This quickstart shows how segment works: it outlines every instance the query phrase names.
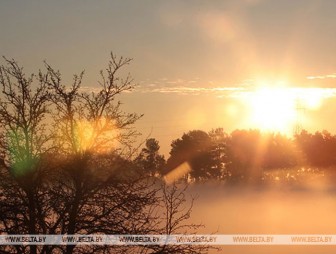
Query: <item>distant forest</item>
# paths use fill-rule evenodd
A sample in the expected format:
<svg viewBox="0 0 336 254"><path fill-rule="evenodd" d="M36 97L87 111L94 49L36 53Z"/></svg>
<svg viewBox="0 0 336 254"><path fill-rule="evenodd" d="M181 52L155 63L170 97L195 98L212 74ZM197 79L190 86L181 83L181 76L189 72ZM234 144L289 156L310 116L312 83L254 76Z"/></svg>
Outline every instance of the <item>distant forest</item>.
<svg viewBox="0 0 336 254"><path fill-rule="evenodd" d="M143 170L155 175L165 175L177 167L184 162L188 162L192 170L182 178L187 181L196 182L210 180L220 180L233 183L242 182L252 180L263 180L268 176L272 175L274 171L294 169L294 175L286 175L294 180L298 173L306 171L307 172L320 171L324 169L332 169L336 164L336 136L326 131L320 132L310 133L304 130L290 138L279 133L264 133L258 130L236 130L229 134L225 133L221 127L208 132L197 130L186 132L182 137L172 141L170 155L166 162L162 156L158 154L159 144L155 139L149 139L137 160L142 164Z"/></svg>

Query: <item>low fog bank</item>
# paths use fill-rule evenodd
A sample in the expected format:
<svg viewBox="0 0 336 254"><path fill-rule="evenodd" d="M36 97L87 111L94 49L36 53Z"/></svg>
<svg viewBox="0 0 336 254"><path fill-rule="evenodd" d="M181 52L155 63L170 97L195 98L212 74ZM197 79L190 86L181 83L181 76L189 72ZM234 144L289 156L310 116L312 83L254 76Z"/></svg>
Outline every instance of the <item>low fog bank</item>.
<svg viewBox="0 0 336 254"><path fill-rule="evenodd" d="M328 179L328 183L316 180L310 184L302 184L295 186L278 185L260 186L229 186L218 183L213 183L195 184L191 185L188 191L190 195L197 196L194 206L192 216L192 222L202 222L206 227L199 229L199 233L210 234L208 233L223 234L336 234L336 192ZM336 246L223 246L221 252L228 253L335 253Z"/></svg>

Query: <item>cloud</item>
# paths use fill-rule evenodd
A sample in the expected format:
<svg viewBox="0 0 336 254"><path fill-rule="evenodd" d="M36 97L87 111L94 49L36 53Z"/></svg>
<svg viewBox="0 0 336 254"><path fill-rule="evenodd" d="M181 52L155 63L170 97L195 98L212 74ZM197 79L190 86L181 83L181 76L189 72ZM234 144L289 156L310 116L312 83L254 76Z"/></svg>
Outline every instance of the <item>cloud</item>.
<svg viewBox="0 0 336 254"><path fill-rule="evenodd" d="M310 80L319 79L335 79L336 77L336 73L332 73L334 74L323 75L313 76L307 76L306 78Z"/></svg>
<svg viewBox="0 0 336 254"><path fill-rule="evenodd" d="M235 92L242 92L245 88L241 86L229 86L231 87L225 86L226 87L213 86L213 83L211 83L211 86L201 86L197 84L201 82L195 79L189 80L175 79L177 80L167 80L159 85L153 86L153 83L145 84L138 86L135 90L135 92L146 93L155 93L170 94L191 95L208 94L212 94L219 95L219 97L223 97L225 95L229 95ZM208 83L210 82L205 82Z"/></svg>
<svg viewBox="0 0 336 254"><path fill-rule="evenodd" d="M190 87L183 86L179 87L164 87L156 89L153 89L152 92L167 93L177 93L186 94L213 93L220 93L238 91L240 91L244 88L236 87L216 87L212 88L198 87Z"/></svg>
<svg viewBox="0 0 336 254"><path fill-rule="evenodd" d="M231 85L225 84L221 84L217 81L205 81L198 78L193 78L189 80L180 78L173 79L161 78L160 79L152 81L151 80L143 81L131 91L126 91L129 93L166 94L198 96L199 95L211 95L217 98L229 98L227 97L243 100L248 96L256 92L259 88L255 85L255 81L251 79L244 80L240 83ZM297 98L304 98L311 101L315 98L324 99L334 97L336 96L336 88L330 87L295 87L291 86L286 88L286 93L290 96ZM85 86L80 88L82 92L95 93L99 92L101 88L96 87ZM336 78L336 74L329 74L331 75L317 76L310 76L306 79L317 79Z"/></svg>

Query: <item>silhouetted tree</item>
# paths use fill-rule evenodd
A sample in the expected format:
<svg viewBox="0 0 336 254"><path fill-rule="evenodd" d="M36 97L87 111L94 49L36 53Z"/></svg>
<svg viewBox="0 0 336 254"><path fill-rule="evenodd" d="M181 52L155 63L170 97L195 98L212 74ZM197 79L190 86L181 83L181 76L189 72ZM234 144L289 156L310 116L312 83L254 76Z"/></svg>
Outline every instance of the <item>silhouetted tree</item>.
<svg viewBox="0 0 336 254"><path fill-rule="evenodd" d="M264 145L262 142L261 133L256 130L237 130L232 132L230 138L228 142L228 162L227 166L231 176L231 179L234 181L260 180L262 175L261 165L262 159L262 154L264 151Z"/></svg>
<svg viewBox="0 0 336 254"><path fill-rule="evenodd" d="M229 172L227 168L228 158L228 145L229 137L224 131L222 128L219 128L212 130L209 132L209 136L211 140L211 151L214 162L214 166L213 172L217 172L216 173L213 177L219 179L226 180L229 176Z"/></svg>
<svg viewBox="0 0 336 254"><path fill-rule="evenodd" d="M197 181L209 179L218 177L220 174L220 169L216 165L215 159L212 153L212 141L210 137L206 132L198 130L194 130L189 132L185 134L179 139L173 141L171 145L170 157L167 162L167 171L172 170L184 162L188 162L191 167L191 171L189 174L190 178Z"/></svg>
<svg viewBox="0 0 336 254"><path fill-rule="evenodd" d="M163 185L161 189L162 190L161 203L163 204L160 208L160 221L164 222L161 227L153 227L159 229L154 232L157 234L171 235L174 234L196 234L198 229L203 226L202 224L188 223L188 221L191 215L194 199L194 197L191 197L191 201L189 206L185 206L187 199L186 193L187 185L178 186L176 183L170 186ZM207 253L209 249L209 246L201 245L197 246L193 245L165 245L163 246L152 246L153 253Z"/></svg>
<svg viewBox="0 0 336 254"><path fill-rule="evenodd" d="M46 201L44 196L45 190L43 183L44 174L43 170L45 165L42 159L43 155L51 148L48 144L51 137L50 132L47 131L45 122L50 96L47 85L47 75L40 73L36 75L25 76L23 69L15 61L4 58L5 64L0 67L0 83L2 90L2 95L0 98L0 121L1 125L0 144L1 152L4 162L1 168L2 179L0 185L1 192L0 207L0 217L1 221L0 231L8 233L37 234L44 231L44 225L40 223L41 215L42 211L40 209ZM7 248L11 251L36 253L38 247L34 246L13 246Z"/></svg>
<svg viewBox="0 0 336 254"><path fill-rule="evenodd" d="M280 134L268 133L262 133L257 130L237 130L232 132L228 140L227 166L232 180L235 181L249 180L260 181L263 176L263 171L269 169L274 169L289 168L297 165L298 157L298 152L295 145L292 140Z"/></svg>
<svg viewBox="0 0 336 254"><path fill-rule="evenodd" d="M262 160L262 165L261 165L263 169L272 169L289 168L293 167L297 165L298 157L298 153L295 146L294 141L280 134L270 133L272 134L264 134L263 137L265 145L264 153L262 155L263 159Z"/></svg>
<svg viewBox="0 0 336 254"><path fill-rule="evenodd" d="M318 132L314 133L316 134L311 134L304 130L301 133L295 136L296 143L301 150L305 156L306 163L311 166L320 167L326 167L331 166L336 164L336 136L332 135L328 131Z"/></svg>
<svg viewBox="0 0 336 254"><path fill-rule="evenodd" d="M117 147L116 141L129 148L130 144L136 133L130 126L140 117L135 114L126 114L120 110L120 103L113 103L117 95L133 88L132 79L129 75L124 78L118 76L121 68L129 64L132 59L117 57L111 53L111 59L105 72L101 71L100 91L96 93L81 92L80 88L83 74L75 75L73 83L70 89L62 83L61 74L46 64L49 76L48 85L53 92L51 98L55 109L53 114L56 129L55 142L58 149L59 156L63 158L63 163L58 166L62 169L58 189L60 195L56 193L55 198L65 196L66 200L62 210L55 210L60 218L52 228L69 234L93 232L97 230L113 232L112 223L116 222L119 213L122 217L125 208L117 211L107 207L115 205L112 199L109 205L105 205L104 198L110 193L117 197L116 191L120 191L124 183L119 185L114 175L115 169L109 173L105 171L106 178L99 177L100 172L97 168L99 161L97 154L102 153L116 153ZM93 212L104 209L103 215L104 220L92 221ZM125 198L127 207L134 212L133 216L137 217L135 213L141 211L141 208L131 209L134 205L131 199ZM143 204L141 193L136 184L134 184L134 192L138 194L139 207ZM97 206L92 208L94 200L102 200L104 208ZM116 220L110 223L103 222L111 216L114 211ZM66 253L72 253L75 246L70 244L66 248ZM96 223L96 230L87 227ZM115 190L115 186L119 186L119 190ZM66 182L62 179L66 175ZM108 167L111 171L111 162ZM59 201L64 203L64 198ZM109 224L107 228L104 224Z"/></svg>
<svg viewBox="0 0 336 254"><path fill-rule="evenodd" d="M146 140L146 147L142 149L140 153L135 160L135 162L145 174L149 174L151 176L159 176L165 164L165 161L164 156L159 154L159 150L160 148L159 143L156 139L152 138Z"/></svg>

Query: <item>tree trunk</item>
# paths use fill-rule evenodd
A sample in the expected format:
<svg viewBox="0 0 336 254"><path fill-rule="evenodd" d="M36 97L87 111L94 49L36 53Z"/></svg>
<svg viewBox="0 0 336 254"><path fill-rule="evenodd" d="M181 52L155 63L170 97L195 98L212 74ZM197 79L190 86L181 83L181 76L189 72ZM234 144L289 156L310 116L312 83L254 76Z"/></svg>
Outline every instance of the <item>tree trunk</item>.
<svg viewBox="0 0 336 254"><path fill-rule="evenodd" d="M67 234L69 235L73 235L75 233L76 225L76 218L78 214L78 210L81 197L81 194L80 187L78 184L76 187L76 191L73 204L70 211L69 217L69 221ZM66 254L70 254L73 253L73 249L77 246L75 245L67 245L66 250Z"/></svg>
<svg viewBox="0 0 336 254"><path fill-rule="evenodd" d="M35 235L36 233L36 210L34 197L34 193L32 189L30 187L27 191L28 202L29 218L28 231L30 235ZM30 253L32 254L36 254L37 252L37 246L35 245L31 245L30 248Z"/></svg>

